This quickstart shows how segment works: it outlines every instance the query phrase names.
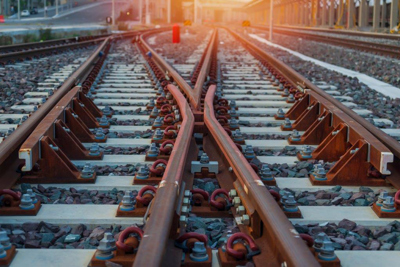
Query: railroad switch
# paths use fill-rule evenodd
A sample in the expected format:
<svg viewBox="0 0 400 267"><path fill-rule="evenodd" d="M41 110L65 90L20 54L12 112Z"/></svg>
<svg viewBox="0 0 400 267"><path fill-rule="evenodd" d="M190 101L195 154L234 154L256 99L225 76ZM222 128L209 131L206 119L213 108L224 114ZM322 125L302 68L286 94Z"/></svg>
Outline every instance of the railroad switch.
<svg viewBox="0 0 400 267"><path fill-rule="evenodd" d="M9 189L0 190L0 196L2 196L0 212L0 216L35 216L39 211L41 207L41 202L36 198L35 194L30 188L27 193L21 196L20 193L17 193Z"/></svg>
<svg viewBox="0 0 400 267"><path fill-rule="evenodd" d="M149 185L142 188L139 192L136 198L136 204L131 191L125 191L125 194L121 202L118 207L116 217L143 217L148 209L150 202L154 199L157 189L154 187Z"/></svg>
<svg viewBox="0 0 400 267"><path fill-rule="evenodd" d="M191 174L195 174L195 178L215 178L218 173L218 162L216 161L210 161L208 156L204 151L200 158L200 161L192 161L191 166Z"/></svg>
<svg viewBox="0 0 400 267"><path fill-rule="evenodd" d="M143 233L141 229L136 227L129 227L120 233L117 243L114 239L111 233L105 233L103 238L100 242L100 244L97 249L91 260L89 266L97 267L101 267L106 266L106 262L111 262L120 265L124 267L131 267L134 263L137 251L140 244L140 241L143 237Z"/></svg>

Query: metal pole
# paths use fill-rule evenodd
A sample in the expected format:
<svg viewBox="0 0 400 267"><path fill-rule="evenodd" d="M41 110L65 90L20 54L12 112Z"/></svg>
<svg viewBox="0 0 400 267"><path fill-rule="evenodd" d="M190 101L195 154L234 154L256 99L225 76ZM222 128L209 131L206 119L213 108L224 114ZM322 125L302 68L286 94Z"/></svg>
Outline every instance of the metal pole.
<svg viewBox="0 0 400 267"><path fill-rule="evenodd" d="M269 40L272 41L273 35L273 0L270 0L270 20L269 35Z"/></svg>
<svg viewBox="0 0 400 267"><path fill-rule="evenodd" d="M171 23L171 0L168 0L167 5L167 14L168 12L167 17L167 22L170 23Z"/></svg>
<svg viewBox="0 0 400 267"><path fill-rule="evenodd" d="M20 0L18 0L18 18L20 21L21 17L20 4Z"/></svg>
<svg viewBox="0 0 400 267"><path fill-rule="evenodd" d="M146 16L146 24L150 24L150 20L149 7L149 0L146 0L146 12L145 10Z"/></svg>
<svg viewBox="0 0 400 267"><path fill-rule="evenodd" d="M142 15L143 11L142 13L143 10L143 0L139 0L139 20L141 24L142 22L143 13Z"/></svg>
<svg viewBox="0 0 400 267"><path fill-rule="evenodd" d="M58 16L59 12L59 8L58 10L59 6L59 2L58 4L59 0L55 0L56 2L56 16Z"/></svg>
<svg viewBox="0 0 400 267"><path fill-rule="evenodd" d="M197 10L198 6L197 8L198 3L197 5L197 0L194 0L194 23L197 23Z"/></svg>
<svg viewBox="0 0 400 267"><path fill-rule="evenodd" d="M114 28L115 24L115 0L112 0L112 28Z"/></svg>

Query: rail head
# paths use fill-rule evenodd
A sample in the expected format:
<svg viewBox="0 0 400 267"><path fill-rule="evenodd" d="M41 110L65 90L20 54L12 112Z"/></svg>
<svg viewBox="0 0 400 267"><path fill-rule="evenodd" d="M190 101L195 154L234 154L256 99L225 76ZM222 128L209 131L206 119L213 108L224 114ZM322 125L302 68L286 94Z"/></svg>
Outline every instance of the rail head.
<svg viewBox="0 0 400 267"><path fill-rule="evenodd" d="M244 188L247 194L252 200L255 207L268 232L267 236L271 237L270 244L275 246L283 260L290 266L320 266L302 240L297 232L282 211L263 183L247 161L243 155L217 120L215 116L213 102L216 89L216 85L211 85L208 90L205 101L204 116L204 121L208 129L218 145L226 157L238 179Z"/></svg>
<svg viewBox="0 0 400 267"><path fill-rule="evenodd" d="M144 236L140 243L139 250L135 259L134 266L162 266L162 262L170 231L175 213L175 207L179 192L190 143L192 137L195 121L191 110L185 98L176 86L169 84L167 88L177 102L183 120L170 157L168 161L168 165L166 169L152 204L151 213L156 215L150 217L146 223ZM164 226L160 227L161 223Z"/></svg>

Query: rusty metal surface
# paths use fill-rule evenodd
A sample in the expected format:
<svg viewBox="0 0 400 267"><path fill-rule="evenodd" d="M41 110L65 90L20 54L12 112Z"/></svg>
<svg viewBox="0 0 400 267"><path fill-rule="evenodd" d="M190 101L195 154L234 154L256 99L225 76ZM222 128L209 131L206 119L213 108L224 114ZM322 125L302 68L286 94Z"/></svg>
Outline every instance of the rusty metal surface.
<svg viewBox="0 0 400 267"><path fill-rule="evenodd" d="M219 123L215 117L213 103L216 86L212 85L208 90L205 101L204 120L206 125L227 158L233 170L259 213L262 220L267 227L267 235L271 237L271 241L276 245L277 252L281 255L283 260L290 266L320 266L317 262L297 233L276 202L255 172L234 143Z"/></svg>
<svg viewBox="0 0 400 267"><path fill-rule="evenodd" d="M183 118L183 121L166 169L162 180L157 191L157 194L152 205L151 214L153 214L147 222L145 228L145 233L142 240L133 266L161 266L171 227L175 212L176 203L177 201L190 143L192 137L194 126L194 117L186 100L179 90L175 86L170 84L168 89L176 100Z"/></svg>
<svg viewBox="0 0 400 267"><path fill-rule="evenodd" d="M4 46L0 46L0 53L6 53L9 51L15 52L20 50L27 49L40 48L49 47L53 46L53 48L58 48L55 46L66 44L76 43L102 38L106 39L105 38L111 35L109 34L104 34L102 35L88 36L68 38L59 39L43 41L44 42L38 42L19 44L8 45Z"/></svg>
<svg viewBox="0 0 400 267"><path fill-rule="evenodd" d="M288 66L278 59L274 58L251 42L241 37L230 29L225 28L248 47L254 50L263 58L276 68L282 72L283 76L295 85L301 85L301 87L310 89L324 98L328 100L340 110L348 115L352 119L370 132L381 142L387 147L388 147L395 157L395 162L400 160L400 143L396 140L366 120L334 98L313 84L307 79L299 74L289 66ZM388 165L393 175L387 177L387 180L391 182L396 188L400 189L400 165L393 163Z"/></svg>
<svg viewBox="0 0 400 267"><path fill-rule="evenodd" d="M107 38L94 52L85 63L80 66L48 100L36 111L6 139L0 144L0 189L10 188L20 176L20 174L16 172L18 166L22 163L18 158L19 147L32 132L40 122L48 113L69 90L84 79L86 74L89 72L93 64L98 59L98 55L110 42L111 38Z"/></svg>
<svg viewBox="0 0 400 267"><path fill-rule="evenodd" d="M303 32L293 31L289 29L276 29L275 27L274 32L281 34L292 36L300 37L302 38L325 43L347 47L352 49L356 49L393 57L400 58L400 47L398 46L379 43L370 42L357 40L345 39L332 36L320 35ZM264 27L254 26L252 27L261 30L268 30Z"/></svg>

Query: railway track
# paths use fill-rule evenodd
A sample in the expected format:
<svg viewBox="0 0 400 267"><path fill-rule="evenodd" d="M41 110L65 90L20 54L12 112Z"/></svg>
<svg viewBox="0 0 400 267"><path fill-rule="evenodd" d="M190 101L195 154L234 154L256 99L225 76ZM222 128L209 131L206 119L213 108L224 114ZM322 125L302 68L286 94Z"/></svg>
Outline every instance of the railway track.
<svg viewBox="0 0 400 267"><path fill-rule="evenodd" d="M359 40L346 39L330 35L324 35L307 32L301 31L285 28L275 28L274 32L281 34L297 37L314 41L319 42L327 43L327 44L340 46L358 50L375 54L380 55L398 58L399 56L400 49L398 45L394 45L371 42ZM252 28L263 30L267 30L267 27L253 26Z"/></svg>
<svg viewBox="0 0 400 267"><path fill-rule="evenodd" d="M392 249L397 244L396 223L389 230L387 225L398 213L392 196L399 186L399 143L366 121L358 114L296 73L292 69L229 29L222 28L213 30L200 62L192 71L195 75L182 77L146 41L166 29L137 33L115 40L107 38L92 56L30 117L0 144L1 167L8 179L1 177L3 204L0 210L2 245L7 249L1 263L19 266L29 263L34 266L53 265L55 256L60 266L83 266L105 266L108 261L123 266L212 266L230 266L245 265L250 262L257 266L348 266L394 262L397 256L388 251L363 252L351 250L369 248L373 244ZM357 198L351 199L342 206L307 206L299 199L307 193L339 195L358 190L357 186L364 186ZM385 203L373 206L380 218L367 205L378 199L379 190L387 190L379 197ZM354 203L369 193L373 201L361 207ZM18 253L11 263L17 245Z"/></svg>

